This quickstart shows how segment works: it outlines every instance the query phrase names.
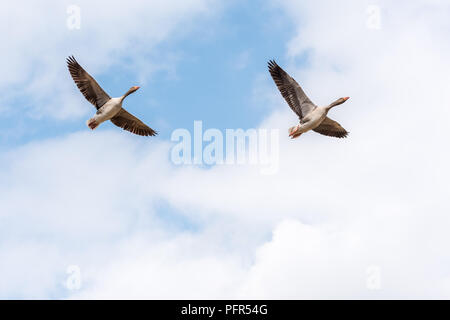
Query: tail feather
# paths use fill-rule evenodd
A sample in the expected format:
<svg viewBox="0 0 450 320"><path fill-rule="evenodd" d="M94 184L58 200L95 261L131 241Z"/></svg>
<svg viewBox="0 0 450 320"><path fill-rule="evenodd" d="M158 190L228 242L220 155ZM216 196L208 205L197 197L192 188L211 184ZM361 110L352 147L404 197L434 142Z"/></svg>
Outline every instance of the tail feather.
<svg viewBox="0 0 450 320"><path fill-rule="evenodd" d="M98 127L99 123L95 120L97 119L92 118L90 119L86 122L86 123L89 128L93 130Z"/></svg>

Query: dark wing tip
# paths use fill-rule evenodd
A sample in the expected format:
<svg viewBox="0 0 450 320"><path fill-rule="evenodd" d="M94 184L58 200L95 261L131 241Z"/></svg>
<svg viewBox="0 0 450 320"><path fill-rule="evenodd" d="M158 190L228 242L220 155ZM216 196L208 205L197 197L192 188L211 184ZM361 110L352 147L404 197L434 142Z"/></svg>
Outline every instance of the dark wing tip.
<svg viewBox="0 0 450 320"><path fill-rule="evenodd" d="M150 128L151 131L149 132L149 136L154 136L158 135L158 132Z"/></svg>
<svg viewBox="0 0 450 320"><path fill-rule="evenodd" d="M268 62L268 66L269 70L272 70L278 66L275 60L269 60Z"/></svg>
<svg viewBox="0 0 450 320"><path fill-rule="evenodd" d="M146 136L146 137L150 136L154 136L158 135L158 132L150 128L149 129L149 130L138 128L133 129L129 130L125 127L121 127L124 129L141 136Z"/></svg>
<svg viewBox="0 0 450 320"><path fill-rule="evenodd" d="M141 135L144 136L154 136L158 135L158 132L157 132L153 130L150 131L146 132L145 132Z"/></svg>
<svg viewBox="0 0 450 320"><path fill-rule="evenodd" d="M70 56L67 58L66 59L67 64L70 66L77 66L78 64L77 60L75 59L73 55L71 56Z"/></svg>
<svg viewBox="0 0 450 320"><path fill-rule="evenodd" d="M344 131L345 132L341 132L339 135L335 136L340 139L343 138L347 138L349 133L348 131Z"/></svg>
<svg viewBox="0 0 450 320"><path fill-rule="evenodd" d="M274 79L275 80L280 78L284 72L282 68L277 64L275 60L270 60L268 63L268 69L271 75Z"/></svg>

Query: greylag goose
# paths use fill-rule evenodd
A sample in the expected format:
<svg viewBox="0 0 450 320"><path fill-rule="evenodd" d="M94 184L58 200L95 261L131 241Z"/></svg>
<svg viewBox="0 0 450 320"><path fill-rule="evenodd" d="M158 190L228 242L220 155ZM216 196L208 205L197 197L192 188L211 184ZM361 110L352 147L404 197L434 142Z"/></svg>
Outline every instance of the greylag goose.
<svg viewBox="0 0 450 320"><path fill-rule="evenodd" d="M75 83L86 99L96 107L97 111L95 115L90 119L87 122L88 127L93 130L103 122L109 120L115 125L135 134L143 136L153 136L158 133L149 127L140 120L125 110L122 106L123 100L129 95L137 90L141 87L135 86L131 87L123 96L115 98L111 98L99 85L92 76L91 76L81 67L73 56L67 58L67 63L69 71Z"/></svg>
<svg viewBox="0 0 450 320"><path fill-rule="evenodd" d="M309 99L302 89L300 85L274 61L272 59L268 64L269 71L281 94L291 108L298 116L300 120L300 124L289 129L289 136L293 139L310 130L327 136L331 136L339 138L343 138L347 137L348 133L339 123L327 117L327 114L330 109L347 101L349 97L340 98L329 105L324 107L318 107Z"/></svg>

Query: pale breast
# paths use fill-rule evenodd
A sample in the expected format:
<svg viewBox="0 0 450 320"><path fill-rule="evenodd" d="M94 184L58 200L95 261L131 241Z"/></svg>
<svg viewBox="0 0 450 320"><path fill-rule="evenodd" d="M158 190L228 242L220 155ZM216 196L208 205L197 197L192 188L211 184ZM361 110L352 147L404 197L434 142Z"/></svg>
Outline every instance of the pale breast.
<svg viewBox="0 0 450 320"><path fill-rule="evenodd" d="M121 103L119 99L113 98L112 98L100 108L97 112L97 118L100 120L105 121L110 119L113 117L120 111L121 107Z"/></svg>
<svg viewBox="0 0 450 320"><path fill-rule="evenodd" d="M320 125L321 123L325 118L327 114L327 113L326 109L319 107L318 107L309 114L304 119L305 122L301 125L303 133L304 132L314 129Z"/></svg>

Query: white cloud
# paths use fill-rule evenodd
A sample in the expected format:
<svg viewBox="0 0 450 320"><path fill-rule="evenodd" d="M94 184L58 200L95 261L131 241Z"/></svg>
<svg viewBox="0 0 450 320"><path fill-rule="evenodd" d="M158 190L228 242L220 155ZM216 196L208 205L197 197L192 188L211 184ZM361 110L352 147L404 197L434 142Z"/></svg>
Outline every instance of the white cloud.
<svg viewBox="0 0 450 320"><path fill-rule="evenodd" d="M207 170L185 167L173 167L168 160L169 144L136 139L119 131L112 132L79 133L43 142L36 142L6 154L1 161L0 200L2 207L0 230L5 244L0 249L2 277L8 280L0 295L34 297L64 296L92 298L449 298L448 216L447 189L449 154L445 147L449 138L445 123L449 113L446 103L450 95L447 89L450 64L445 58L450 52L445 30L449 27L441 2L415 1L406 7L392 2L380 2L383 27L378 31L365 28L366 3L355 1L290 2L279 3L296 24L297 34L287 47L286 61L277 59L305 88L310 97L318 104L325 104L341 96L352 96L347 103L331 111L330 115L352 133L347 140L338 140L310 133L292 141L282 134L280 144L280 172L272 176L261 176L257 167L220 166ZM272 86L276 100L267 97L267 103L280 105L260 126L285 130L297 121ZM80 292L66 292L62 286L65 269L70 264L81 265L83 284ZM381 290L370 290L366 287L368 266L379 266L381 271ZM307 51L309 67L296 68L295 59ZM176 226L180 220L189 228Z"/></svg>

